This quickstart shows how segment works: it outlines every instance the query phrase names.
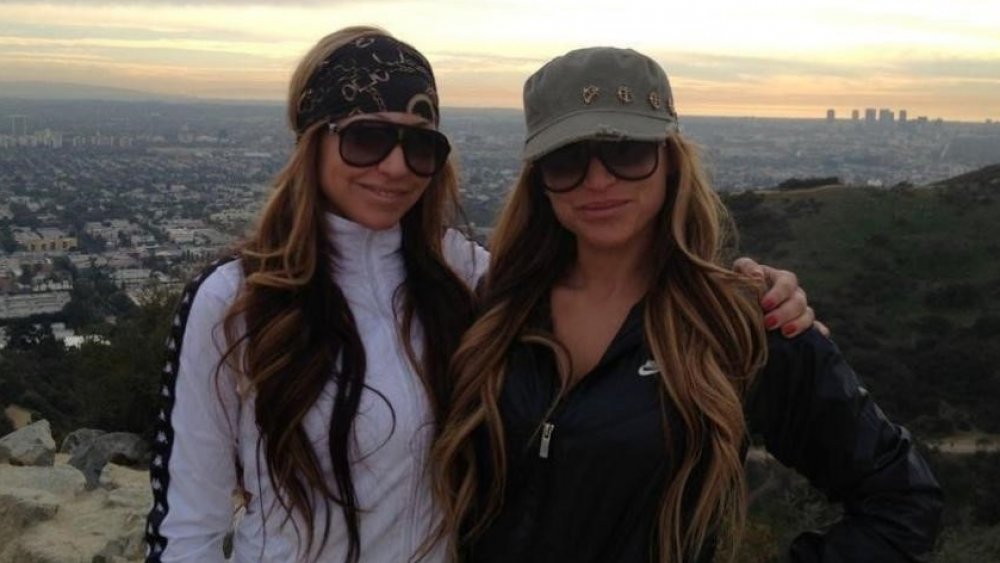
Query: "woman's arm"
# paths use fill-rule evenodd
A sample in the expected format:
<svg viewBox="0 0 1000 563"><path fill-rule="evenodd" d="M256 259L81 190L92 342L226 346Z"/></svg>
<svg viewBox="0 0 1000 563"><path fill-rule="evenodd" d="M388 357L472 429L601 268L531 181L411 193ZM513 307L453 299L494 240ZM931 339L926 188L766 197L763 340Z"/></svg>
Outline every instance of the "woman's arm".
<svg viewBox="0 0 1000 563"><path fill-rule="evenodd" d="M168 359L164 367L160 392L162 409L157 415L151 476L154 502L148 517L146 536L149 562L185 561L224 562L222 547L224 537L231 527L233 510L232 495L237 483L236 466L239 401L234 380L228 370L223 369L216 378L216 367L225 348L221 324L230 300L228 288L233 282L217 271L199 287L195 281L183 292L167 344Z"/></svg>
<svg viewBox="0 0 1000 563"><path fill-rule="evenodd" d="M916 450L909 432L887 420L832 342L813 330L791 340L769 336L769 360L754 384L745 406L751 431L762 434L767 448L779 461L803 474L833 502L843 502L844 518L824 531L807 532L796 538L790 550L793 562L857 563L884 563L916 561L930 553L939 530L943 494L928 466Z"/></svg>

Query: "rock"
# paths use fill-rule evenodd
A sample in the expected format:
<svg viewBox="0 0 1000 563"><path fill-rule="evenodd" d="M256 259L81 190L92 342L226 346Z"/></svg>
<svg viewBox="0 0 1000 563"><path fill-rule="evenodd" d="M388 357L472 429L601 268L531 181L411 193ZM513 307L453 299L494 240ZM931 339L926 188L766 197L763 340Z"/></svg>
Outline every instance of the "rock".
<svg viewBox="0 0 1000 563"><path fill-rule="evenodd" d="M85 479L77 470L64 464L60 463L49 467L23 467L4 465L0 465L0 488L5 488L19 490L33 490L44 491L59 496L72 497L84 492Z"/></svg>
<svg viewBox="0 0 1000 563"><path fill-rule="evenodd" d="M150 447L140 435L123 432L111 432L98 437L97 441L103 444L109 453L109 461L118 465L135 466L143 466L148 465L150 457Z"/></svg>
<svg viewBox="0 0 1000 563"><path fill-rule="evenodd" d="M83 428L71 432L63 441L59 449L60 453L74 454L76 448L90 443L98 437L106 433L102 430Z"/></svg>
<svg viewBox="0 0 1000 563"><path fill-rule="evenodd" d="M0 464L0 563L106 562L111 563L142 561L144 553L143 538L146 514L152 501L148 472L109 464L105 469L102 481L113 485L113 489L101 487L91 491L84 491L84 477L75 469L65 464L68 455L58 453L54 467L18 467Z"/></svg>
<svg viewBox="0 0 1000 563"><path fill-rule="evenodd" d="M92 490L96 488L100 485L100 477L105 466L109 460L109 454L103 445L96 441L90 443L77 448L71 458L69 459L68 464L76 468L82 473L86 480L86 490Z"/></svg>
<svg viewBox="0 0 1000 563"><path fill-rule="evenodd" d="M58 497L47 492L29 489L16 489L5 487L0 487L0 546L7 545L22 534L24 530L36 525L41 522L51 520L59 510L59 501Z"/></svg>
<svg viewBox="0 0 1000 563"><path fill-rule="evenodd" d="M92 490L100 485L101 474L108 462L124 465L138 465L148 462L149 452L149 447L138 435L127 433L118 432L100 435L88 444L81 444L75 448L74 452L68 463L81 471L86 479L87 490Z"/></svg>
<svg viewBox="0 0 1000 563"><path fill-rule="evenodd" d="M13 465L32 466L51 466L54 460L55 444L51 434L51 429L47 420L41 420L13 432L0 439L0 462L6 462Z"/></svg>
<svg viewBox="0 0 1000 563"><path fill-rule="evenodd" d="M0 465L0 546L6 545L25 530L55 517L59 509L61 498L72 498L84 490L84 478L75 469L63 465L48 467L23 467L7 465Z"/></svg>

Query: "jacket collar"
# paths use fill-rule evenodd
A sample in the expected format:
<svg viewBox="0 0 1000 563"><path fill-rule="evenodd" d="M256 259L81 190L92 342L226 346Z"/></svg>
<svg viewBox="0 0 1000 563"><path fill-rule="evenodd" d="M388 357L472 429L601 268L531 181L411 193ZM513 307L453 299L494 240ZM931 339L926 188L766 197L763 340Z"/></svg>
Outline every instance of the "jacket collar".
<svg viewBox="0 0 1000 563"><path fill-rule="evenodd" d="M399 224L384 230L374 230L328 211L325 215L325 224L326 234L336 256L335 261L337 272L342 274L353 273L371 274L370 268L374 266L378 270L390 265L401 265L401 252L402 230Z"/></svg>

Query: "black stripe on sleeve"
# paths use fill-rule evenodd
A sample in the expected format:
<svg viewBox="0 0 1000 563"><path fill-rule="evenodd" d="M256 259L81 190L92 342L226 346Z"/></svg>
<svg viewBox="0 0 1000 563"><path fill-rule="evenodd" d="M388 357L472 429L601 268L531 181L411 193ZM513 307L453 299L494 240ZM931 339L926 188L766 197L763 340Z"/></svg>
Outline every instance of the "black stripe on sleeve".
<svg viewBox="0 0 1000 563"><path fill-rule="evenodd" d="M171 322L172 324L165 345L165 358L161 376L159 399L160 404L156 414L154 441L152 447L152 459L150 467L150 479L153 496L153 504L148 515L145 534L147 563L160 563L162 554L167 547L167 538L160 533L160 527L167 515L169 508L167 493L171 477L168 470L174 435L171 423L171 416L175 400L174 394L184 333L194 298L203 281L219 267L235 258L230 257L214 262L190 281L183 291Z"/></svg>

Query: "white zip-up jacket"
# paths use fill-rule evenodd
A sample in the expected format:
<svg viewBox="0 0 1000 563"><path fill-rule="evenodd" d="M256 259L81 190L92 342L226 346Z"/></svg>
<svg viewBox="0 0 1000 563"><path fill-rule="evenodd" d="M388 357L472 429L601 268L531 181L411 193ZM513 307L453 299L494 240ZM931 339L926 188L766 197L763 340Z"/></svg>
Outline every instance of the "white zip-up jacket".
<svg viewBox="0 0 1000 563"><path fill-rule="evenodd" d="M226 347L221 321L243 282L239 261L231 261L216 268L204 280L196 280L183 297L168 347L178 351L164 369L162 393L167 400L160 419L151 471L154 500L146 530L150 561L223 561L223 540L233 523L233 493L238 487L236 458L243 468L243 487L252 497L234 535L232 561L291 562L309 560L337 563L345 560L348 542L342 514L338 506L330 506L331 532L324 547L305 555L305 535L296 536L295 526L313 525L316 538L322 538L325 509L321 506L314 523L304 523L297 514L292 522L277 501L273 483L269 480L255 420L253 394L240 398L238 378L225 367L216 378L216 367ZM333 275L353 313L366 355L365 386L354 427L356 450L352 452L352 475L360 508L360 547L363 562L403 562L410 559L430 531L436 517L424 468L435 425L423 385L407 358L396 319L402 310L392 297L405 278L399 226L383 231L373 231L329 213L326 225L338 254ZM472 288L489 265L486 251L455 231L448 231L443 240L445 260ZM304 426L322 466L333 484L330 455L326 447L335 391L332 379L305 417ZM444 561L444 546L440 546L423 561ZM422 350L422 331L416 326L412 340L414 350Z"/></svg>

